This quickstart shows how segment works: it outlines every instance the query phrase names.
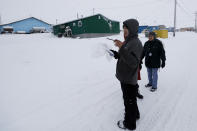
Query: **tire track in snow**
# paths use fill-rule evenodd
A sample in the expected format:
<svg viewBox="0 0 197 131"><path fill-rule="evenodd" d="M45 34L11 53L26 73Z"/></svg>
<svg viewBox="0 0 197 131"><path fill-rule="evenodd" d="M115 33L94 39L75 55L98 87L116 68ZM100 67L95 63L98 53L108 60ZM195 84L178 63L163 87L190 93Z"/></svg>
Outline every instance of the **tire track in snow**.
<svg viewBox="0 0 197 131"><path fill-rule="evenodd" d="M60 124L59 124L54 128L51 130L56 130L62 126L63 126L68 123L70 123L69 121L75 120L77 119L76 117L80 114L85 114L82 112L85 112L92 108L94 109L96 106L102 104L102 101L106 101L104 100L111 96L111 91L113 91L115 87L113 83L111 81L110 84L106 84L105 82L105 85L102 84L98 86L97 84L98 91L91 94L81 94L81 97L85 96L86 97L90 98L91 100L91 98L93 99L89 102L86 101L81 103L85 105L81 105L80 107L80 110L75 111L75 113L70 116L70 117L65 120ZM73 109L74 107L75 109L75 105L71 105ZM106 89L111 89L108 91L106 91ZM72 99L72 101L76 101L74 100ZM115 92L116 94L116 91Z"/></svg>
<svg viewBox="0 0 197 131"><path fill-rule="evenodd" d="M143 118L137 123L139 123L138 127L136 131L148 131L146 130L155 131L153 130L157 131L159 129L164 129L162 128L157 128L160 127L164 127L168 120L171 116L173 113L174 109L176 106L179 99L183 93L182 89L180 88L179 90L173 91L169 89L166 93L161 96L159 96L161 92L158 92L157 96L153 96L156 97L158 97L159 101L158 100L156 104L154 103L152 104L152 108L150 109L146 109L142 111L147 113L144 114L146 115L141 117Z"/></svg>

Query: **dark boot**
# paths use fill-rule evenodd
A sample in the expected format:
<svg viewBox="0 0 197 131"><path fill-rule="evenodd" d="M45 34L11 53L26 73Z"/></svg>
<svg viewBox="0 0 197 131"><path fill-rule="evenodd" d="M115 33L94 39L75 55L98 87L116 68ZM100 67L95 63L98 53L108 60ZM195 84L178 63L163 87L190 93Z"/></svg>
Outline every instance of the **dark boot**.
<svg viewBox="0 0 197 131"><path fill-rule="evenodd" d="M149 91L154 92L158 89L156 88L150 88L152 89Z"/></svg>
<svg viewBox="0 0 197 131"><path fill-rule="evenodd" d="M126 129L125 125L123 120L119 120L117 123L117 126L121 129Z"/></svg>
<svg viewBox="0 0 197 131"><path fill-rule="evenodd" d="M137 85L137 92L136 97L140 99L143 99L143 95L141 95L139 89L139 85L137 83L136 87Z"/></svg>
<svg viewBox="0 0 197 131"><path fill-rule="evenodd" d="M143 99L143 94L142 96L138 90L137 97L137 98L142 99Z"/></svg>
<svg viewBox="0 0 197 131"><path fill-rule="evenodd" d="M137 127L129 128L127 127L125 123L125 121L121 120L120 119L117 123L117 125L120 129L127 130L125 129L131 130L135 130L136 128Z"/></svg>
<svg viewBox="0 0 197 131"><path fill-rule="evenodd" d="M153 86L150 84L146 84L145 87L148 87L146 88L151 87Z"/></svg>

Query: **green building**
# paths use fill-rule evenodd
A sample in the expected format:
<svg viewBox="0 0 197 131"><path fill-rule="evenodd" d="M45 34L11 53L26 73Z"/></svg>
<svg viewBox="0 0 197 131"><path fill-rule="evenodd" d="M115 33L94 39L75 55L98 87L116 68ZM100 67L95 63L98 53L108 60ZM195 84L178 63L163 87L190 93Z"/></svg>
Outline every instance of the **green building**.
<svg viewBox="0 0 197 131"><path fill-rule="evenodd" d="M88 16L90 17L81 18L76 20L53 26L53 31L54 35L61 37L61 36L70 37L90 38L96 37L111 36L109 35L119 34L120 32L120 23L117 21L115 21L111 20L100 14L96 14L98 15Z"/></svg>

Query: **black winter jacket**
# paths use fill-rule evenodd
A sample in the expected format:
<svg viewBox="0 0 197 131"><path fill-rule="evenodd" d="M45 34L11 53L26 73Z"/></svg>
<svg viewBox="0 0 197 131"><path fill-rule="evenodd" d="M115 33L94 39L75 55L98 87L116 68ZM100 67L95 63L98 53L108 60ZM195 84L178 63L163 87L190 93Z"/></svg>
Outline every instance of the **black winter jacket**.
<svg viewBox="0 0 197 131"><path fill-rule="evenodd" d="M142 61L145 56L145 63L146 67L151 68L160 68L161 66L161 61L164 62L166 61L165 51L163 45L161 41L157 39L156 39L152 41L147 41L144 46L143 48L142 59Z"/></svg>

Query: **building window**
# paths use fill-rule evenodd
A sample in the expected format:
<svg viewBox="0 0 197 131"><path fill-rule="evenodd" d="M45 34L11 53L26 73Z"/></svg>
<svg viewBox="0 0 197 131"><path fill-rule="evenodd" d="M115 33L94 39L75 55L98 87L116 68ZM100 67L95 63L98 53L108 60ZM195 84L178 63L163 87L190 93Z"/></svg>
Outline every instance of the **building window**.
<svg viewBox="0 0 197 131"><path fill-rule="evenodd" d="M82 27L82 21L78 21L78 27Z"/></svg>
<svg viewBox="0 0 197 131"><path fill-rule="evenodd" d="M98 15L98 19L101 19L100 15L99 17Z"/></svg>
<svg viewBox="0 0 197 131"><path fill-rule="evenodd" d="M76 26L76 23L73 23L73 27Z"/></svg>
<svg viewBox="0 0 197 131"><path fill-rule="evenodd" d="M61 25L60 28L63 29L65 28L65 25Z"/></svg>

